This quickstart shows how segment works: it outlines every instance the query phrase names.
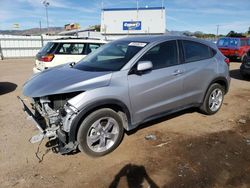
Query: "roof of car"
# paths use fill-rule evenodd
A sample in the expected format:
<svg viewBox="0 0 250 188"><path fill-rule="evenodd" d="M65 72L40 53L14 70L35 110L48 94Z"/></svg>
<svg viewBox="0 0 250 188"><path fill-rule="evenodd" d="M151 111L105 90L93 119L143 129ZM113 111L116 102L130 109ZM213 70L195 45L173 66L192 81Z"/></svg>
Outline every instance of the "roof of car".
<svg viewBox="0 0 250 188"><path fill-rule="evenodd" d="M120 39L120 40L131 41L145 42L149 43L151 42L160 41L165 39L166 40L186 39L195 39L195 38L183 36L166 35L149 35L145 36L138 36L128 37Z"/></svg>
<svg viewBox="0 0 250 188"><path fill-rule="evenodd" d="M143 36L129 37L123 38L118 40L126 41L143 42L147 43L158 42L164 40L189 40L191 41L203 43L210 46L214 46L214 45L211 41L207 41L202 39L192 37L184 36L165 35L164 35L146 35L148 36Z"/></svg>
<svg viewBox="0 0 250 188"><path fill-rule="evenodd" d="M63 39L57 39L52 41L52 42L59 43L101 43L103 44L108 42L109 41L94 39L89 39L73 38L67 38L69 39L65 38L61 38Z"/></svg>

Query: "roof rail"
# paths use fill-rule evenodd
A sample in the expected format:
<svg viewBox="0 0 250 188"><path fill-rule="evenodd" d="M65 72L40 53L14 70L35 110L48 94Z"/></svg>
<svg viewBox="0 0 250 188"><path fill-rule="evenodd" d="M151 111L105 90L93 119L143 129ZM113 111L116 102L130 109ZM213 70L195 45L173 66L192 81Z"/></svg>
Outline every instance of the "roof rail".
<svg viewBox="0 0 250 188"><path fill-rule="evenodd" d="M54 40L64 40L77 39L83 39L88 40L88 39L92 40L90 39L95 40L103 40L101 38L87 37L61 37L63 38L58 38Z"/></svg>

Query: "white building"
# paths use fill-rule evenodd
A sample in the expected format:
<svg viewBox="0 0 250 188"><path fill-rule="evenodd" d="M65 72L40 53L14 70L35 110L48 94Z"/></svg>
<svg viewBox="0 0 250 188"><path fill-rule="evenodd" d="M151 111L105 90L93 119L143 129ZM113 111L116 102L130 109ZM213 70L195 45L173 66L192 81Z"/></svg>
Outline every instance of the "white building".
<svg viewBox="0 0 250 188"><path fill-rule="evenodd" d="M117 8L103 9L101 17L101 33L106 36L113 35L134 35L141 34L139 35L146 34L164 34L166 30L166 26L165 7L149 7L147 8Z"/></svg>
<svg viewBox="0 0 250 188"><path fill-rule="evenodd" d="M98 32L87 29L79 29L68 31L64 31L59 34L61 35L74 35L80 37L98 38L103 39L113 40L121 38L128 35L149 35L166 34L166 12L165 7L148 7L146 8L112 8L102 9L101 16L101 32Z"/></svg>

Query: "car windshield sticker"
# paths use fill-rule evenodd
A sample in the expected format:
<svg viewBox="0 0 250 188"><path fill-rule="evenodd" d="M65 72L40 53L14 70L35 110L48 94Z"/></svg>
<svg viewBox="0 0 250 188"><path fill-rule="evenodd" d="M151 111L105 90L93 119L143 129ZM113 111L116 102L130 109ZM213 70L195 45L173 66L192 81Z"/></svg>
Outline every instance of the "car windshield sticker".
<svg viewBox="0 0 250 188"><path fill-rule="evenodd" d="M136 42L133 42L129 43L129 46L142 47L144 47L148 44L146 43Z"/></svg>

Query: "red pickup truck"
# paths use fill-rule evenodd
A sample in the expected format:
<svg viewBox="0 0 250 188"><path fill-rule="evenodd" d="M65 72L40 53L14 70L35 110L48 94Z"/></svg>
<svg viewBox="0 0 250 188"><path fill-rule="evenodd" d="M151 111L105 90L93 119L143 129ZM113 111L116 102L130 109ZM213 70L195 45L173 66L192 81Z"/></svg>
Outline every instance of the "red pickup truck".
<svg viewBox="0 0 250 188"><path fill-rule="evenodd" d="M247 58L247 52L249 52L250 50L250 38L240 38L226 37L222 37L224 38L219 38L217 42L217 46L222 53L227 57L231 59L238 59L242 61L246 58Z"/></svg>

